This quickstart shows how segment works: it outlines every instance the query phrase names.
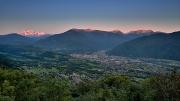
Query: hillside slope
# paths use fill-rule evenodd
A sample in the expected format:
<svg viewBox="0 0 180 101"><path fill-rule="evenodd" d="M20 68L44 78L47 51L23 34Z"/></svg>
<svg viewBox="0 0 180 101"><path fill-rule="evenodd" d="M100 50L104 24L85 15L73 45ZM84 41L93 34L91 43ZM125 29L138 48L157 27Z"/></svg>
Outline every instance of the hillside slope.
<svg viewBox="0 0 180 101"><path fill-rule="evenodd" d="M153 35L141 37L122 44L121 44L108 52L108 54L113 55L127 56L134 57L142 57L155 58L172 59L176 60L180 60L180 32L176 32L172 33L166 34L161 33Z"/></svg>

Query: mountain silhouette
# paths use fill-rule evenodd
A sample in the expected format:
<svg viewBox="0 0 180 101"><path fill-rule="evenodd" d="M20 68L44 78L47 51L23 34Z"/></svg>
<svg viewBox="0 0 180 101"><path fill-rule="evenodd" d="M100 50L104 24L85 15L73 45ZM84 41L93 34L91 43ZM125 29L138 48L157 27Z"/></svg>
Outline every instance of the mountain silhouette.
<svg viewBox="0 0 180 101"><path fill-rule="evenodd" d="M52 49L69 50L86 51L91 50L89 51L105 50L110 49L122 43L136 38L142 36L140 35L133 35L121 33L120 31L112 31L112 32L96 30L84 29L72 29L60 34L53 35L45 39L41 40L40 40L35 44L40 47Z"/></svg>

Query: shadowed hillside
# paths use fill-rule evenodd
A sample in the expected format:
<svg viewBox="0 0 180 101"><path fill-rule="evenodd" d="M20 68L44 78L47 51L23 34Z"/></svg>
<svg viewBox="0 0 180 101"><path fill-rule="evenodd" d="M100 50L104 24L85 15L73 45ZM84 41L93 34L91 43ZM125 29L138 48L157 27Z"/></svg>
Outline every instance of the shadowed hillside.
<svg viewBox="0 0 180 101"><path fill-rule="evenodd" d="M127 56L134 57L143 57L156 58L169 59L180 60L180 32L175 32L173 33L165 34L161 33L153 35L141 37L130 41L125 43L121 44L115 48L108 52L108 54L113 55Z"/></svg>

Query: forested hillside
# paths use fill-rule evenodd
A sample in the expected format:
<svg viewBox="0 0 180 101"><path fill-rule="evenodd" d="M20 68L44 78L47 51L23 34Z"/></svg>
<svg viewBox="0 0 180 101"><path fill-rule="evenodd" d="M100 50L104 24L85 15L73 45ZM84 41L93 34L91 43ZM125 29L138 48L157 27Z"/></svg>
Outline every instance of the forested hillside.
<svg viewBox="0 0 180 101"><path fill-rule="evenodd" d="M0 68L0 101L180 101L180 75L173 71L170 76L165 76L161 75L153 77L137 82L136 83L133 79L126 76L118 75L106 75L96 80L87 80L80 82L76 84L66 79L62 79L50 78L49 77L42 79L39 77L28 73L21 70L7 69Z"/></svg>

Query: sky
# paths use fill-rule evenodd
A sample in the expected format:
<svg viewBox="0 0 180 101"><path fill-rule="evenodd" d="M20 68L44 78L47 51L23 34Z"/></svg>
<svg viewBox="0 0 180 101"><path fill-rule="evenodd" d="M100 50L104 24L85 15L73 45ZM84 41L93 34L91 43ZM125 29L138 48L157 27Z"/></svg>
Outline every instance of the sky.
<svg viewBox="0 0 180 101"><path fill-rule="evenodd" d="M6 34L15 32L19 33L25 30L30 29L37 31L42 31L50 34L59 33L66 31L73 28L88 29L93 29L109 31L112 30L120 30L126 32L134 30L145 29L149 30L150 29L156 31L171 32L180 30L180 0L0 0L0 34Z"/></svg>

